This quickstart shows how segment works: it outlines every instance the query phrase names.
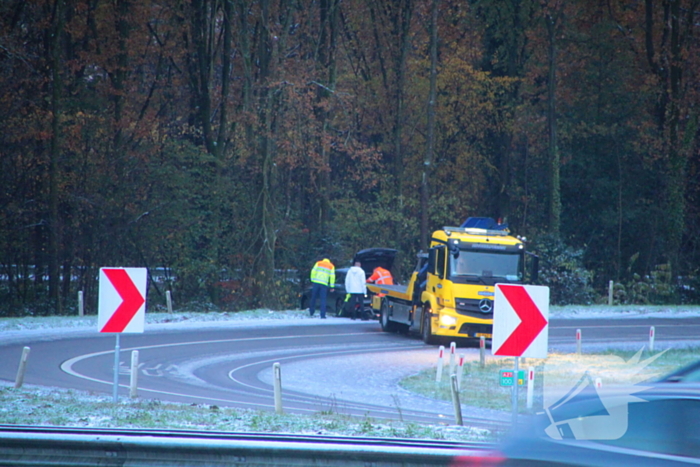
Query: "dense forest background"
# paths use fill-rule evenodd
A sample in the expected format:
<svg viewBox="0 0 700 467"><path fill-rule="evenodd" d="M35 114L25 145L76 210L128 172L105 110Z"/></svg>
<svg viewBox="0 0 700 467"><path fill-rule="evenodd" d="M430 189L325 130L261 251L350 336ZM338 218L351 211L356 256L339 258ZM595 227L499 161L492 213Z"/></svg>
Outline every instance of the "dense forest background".
<svg viewBox="0 0 700 467"><path fill-rule="evenodd" d="M209 303L225 309L291 307L319 253L345 267L356 250L378 246L398 248L401 255L396 274L407 274L432 230L476 215L505 219L542 259L542 282L551 286L554 303L589 303L607 295L608 280L616 281L616 302L697 302L700 232L700 105L699 0L3 0L0 11L0 315L74 313L78 290L84 291L88 309L95 310L99 266L148 267L153 275L148 301L163 304L164 289L172 289L175 303Z"/></svg>

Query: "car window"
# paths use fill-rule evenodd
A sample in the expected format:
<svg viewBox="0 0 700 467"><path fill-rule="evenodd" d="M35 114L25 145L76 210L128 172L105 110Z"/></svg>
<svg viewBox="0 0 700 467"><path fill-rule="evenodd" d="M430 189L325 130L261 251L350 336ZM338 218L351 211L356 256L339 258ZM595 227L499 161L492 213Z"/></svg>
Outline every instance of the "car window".
<svg viewBox="0 0 700 467"><path fill-rule="evenodd" d="M680 399L663 399L629 404L628 421L628 429L620 439L604 441L606 444L652 452L692 457L700 457L700 400Z"/></svg>

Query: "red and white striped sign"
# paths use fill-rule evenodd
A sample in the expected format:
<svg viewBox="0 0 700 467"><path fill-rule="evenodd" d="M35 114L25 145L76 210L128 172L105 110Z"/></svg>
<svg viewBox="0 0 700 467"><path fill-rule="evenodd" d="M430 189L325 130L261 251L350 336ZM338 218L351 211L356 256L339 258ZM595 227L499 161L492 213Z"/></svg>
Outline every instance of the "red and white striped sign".
<svg viewBox="0 0 700 467"><path fill-rule="evenodd" d="M111 333L140 333L144 332L145 312L145 305L147 286L147 268L101 268L99 278L98 323L98 332Z"/></svg>
<svg viewBox="0 0 700 467"><path fill-rule="evenodd" d="M493 327L492 350L493 355L521 357L547 358L549 295L549 288L541 286L502 284L496 284L495 290Z"/></svg>

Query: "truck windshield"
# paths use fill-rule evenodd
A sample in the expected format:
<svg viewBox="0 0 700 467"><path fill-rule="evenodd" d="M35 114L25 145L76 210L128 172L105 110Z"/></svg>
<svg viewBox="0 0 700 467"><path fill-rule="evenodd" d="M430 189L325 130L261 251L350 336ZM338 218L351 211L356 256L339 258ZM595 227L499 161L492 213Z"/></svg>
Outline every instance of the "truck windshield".
<svg viewBox="0 0 700 467"><path fill-rule="evenodd" d="M480 278L495 278L504 279L508 281L521 281L523 278L522 258L520 254L516 252L486 252L470 250L461 250L457 258L452 257L450 263L450 273L451 277L460 276L476 276Z"/></svg>

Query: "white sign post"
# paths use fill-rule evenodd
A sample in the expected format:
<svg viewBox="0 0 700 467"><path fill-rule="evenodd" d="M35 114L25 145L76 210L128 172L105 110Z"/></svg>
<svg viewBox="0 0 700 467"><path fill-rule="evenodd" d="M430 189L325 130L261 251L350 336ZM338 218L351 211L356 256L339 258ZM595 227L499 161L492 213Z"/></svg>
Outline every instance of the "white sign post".
<svg viewBox="0 0 700 467"><path fill-rule="evenodd" d="M98 323L98 331L102 333L115 333L116 338L114 364L114 379L113 398L114 402L118 403L118 388L120 337L120 333L142 333L144 329L146 302L147 280L147 268L101 268L99 278Z"/></svg>

